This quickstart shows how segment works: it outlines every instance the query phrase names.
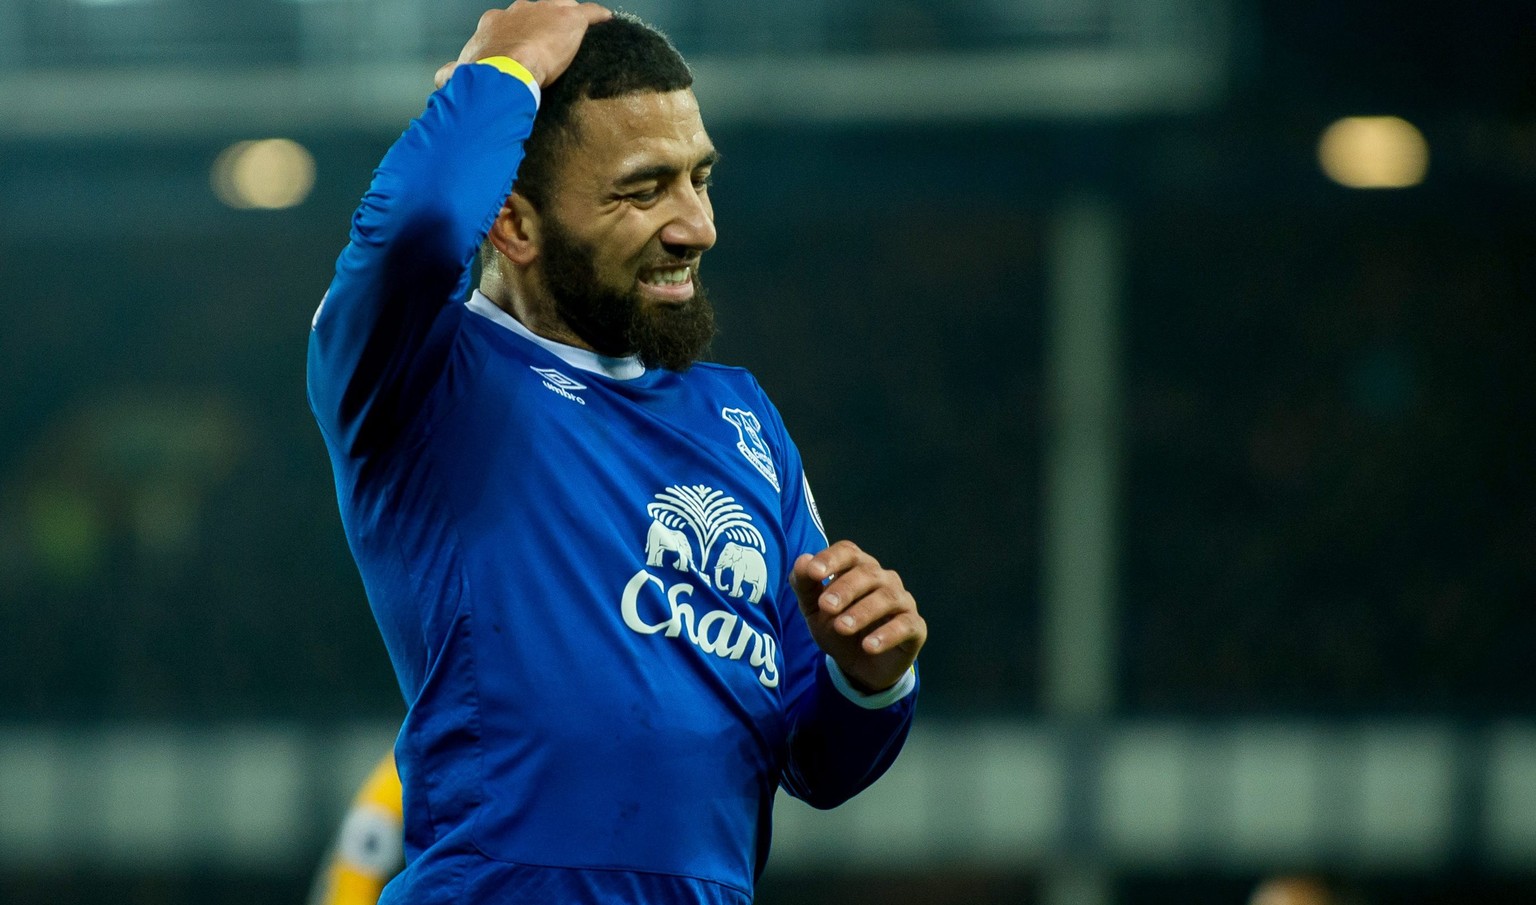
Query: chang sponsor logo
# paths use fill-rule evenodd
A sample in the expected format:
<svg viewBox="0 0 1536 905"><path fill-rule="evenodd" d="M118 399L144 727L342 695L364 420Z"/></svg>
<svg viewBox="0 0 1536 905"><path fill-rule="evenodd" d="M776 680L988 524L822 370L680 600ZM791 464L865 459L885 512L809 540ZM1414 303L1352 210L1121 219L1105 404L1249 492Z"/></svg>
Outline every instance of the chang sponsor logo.
<svg viewBox="0 0 1536 905"><path fill-rule="evenodd" d="M625 625L639 634L684 640L705 653L725 659L748 662L757 672L758 681L767 688L777 687L780 680L776 659L776 643L773 636L755 629L743 618L726 610L712 609L700 614L689 600L697 589L690 582L678 582L669 586L659 577L641 569L630 579L623 592L621 610Z"/></svg>
<svg viewBox="0 0 1536 905"><path fill-rule="evenodd" d="M629 579L621 596L621 615L626 626L639 634L682 640L706 654L749 664L764 687L776 688L780 680L775 637L754 628L748 620L727 609L704 609L694 598L700 587L694 582L757 606L769 588L764 538L745 509L732 497L705 485L673 486L657 494L645 509L652 520L645 539L645 566Z"/></svg>

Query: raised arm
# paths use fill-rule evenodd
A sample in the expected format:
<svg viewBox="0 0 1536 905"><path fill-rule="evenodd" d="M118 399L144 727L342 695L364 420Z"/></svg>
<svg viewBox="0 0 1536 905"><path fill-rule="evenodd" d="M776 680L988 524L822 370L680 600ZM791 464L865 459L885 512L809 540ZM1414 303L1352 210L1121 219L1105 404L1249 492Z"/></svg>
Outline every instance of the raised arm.
<svg viewBox="0 0 1536 905"><path fill-rule="evenodd" d="M589 25L611 15L603 6L572 0L520 0L506 9L487 11L456 62L439 70L439 90L386 154L353 218L349 243L338 258L335 277L312 323L308 380L311 406L332 443L348 456L360 456L389 442L410 419L442 370L457 321L443 312L465 295L475 253L509 193L537 107L540 86L549 84L566 69Z"/></svg>

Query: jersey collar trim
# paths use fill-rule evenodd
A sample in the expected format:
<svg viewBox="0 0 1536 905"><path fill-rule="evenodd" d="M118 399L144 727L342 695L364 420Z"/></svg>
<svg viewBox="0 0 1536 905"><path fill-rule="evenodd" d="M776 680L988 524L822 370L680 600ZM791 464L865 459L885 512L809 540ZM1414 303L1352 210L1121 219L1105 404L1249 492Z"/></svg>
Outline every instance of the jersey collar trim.
<svg viewBox="0 0 1536 905"><path fill-rule="evenodd" d="M642 376L647 372L636 356L617 358L603 356L591 351L562 344L536 334L476 289L467 305L470 310L494 322L543 348L574 368L620 380L631 380Z"/></svg>

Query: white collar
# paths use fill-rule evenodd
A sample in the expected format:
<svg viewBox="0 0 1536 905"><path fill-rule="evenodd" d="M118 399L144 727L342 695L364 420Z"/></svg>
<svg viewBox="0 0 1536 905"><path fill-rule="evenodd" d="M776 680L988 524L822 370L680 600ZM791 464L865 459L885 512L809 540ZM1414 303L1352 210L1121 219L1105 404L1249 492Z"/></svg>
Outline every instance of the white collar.
<svg viewBox="0 0 1536 905"><path fill-rule="evenodd" d="M644 375L646 370L637 356L615 357L602 356L595 352L560 343L536 334L476 289L466 305L470 310L498 324L547 350L574 368L620 380L630 380Z"/></svg>

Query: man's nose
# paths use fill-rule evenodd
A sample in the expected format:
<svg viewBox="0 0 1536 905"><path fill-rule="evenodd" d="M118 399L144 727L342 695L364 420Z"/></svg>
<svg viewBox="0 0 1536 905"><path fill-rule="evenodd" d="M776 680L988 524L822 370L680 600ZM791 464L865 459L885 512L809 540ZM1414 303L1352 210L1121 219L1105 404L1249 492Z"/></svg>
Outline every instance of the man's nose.
<svg viewBox="0 0 1536 905"><path fill-rule="evenodd" d="M690 187L678 193L680 197L670 219L663 228L660 238L663 243L700 251L707 250L713 246L717 238L712 209L707 200Z"/></svg>

